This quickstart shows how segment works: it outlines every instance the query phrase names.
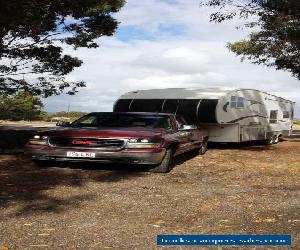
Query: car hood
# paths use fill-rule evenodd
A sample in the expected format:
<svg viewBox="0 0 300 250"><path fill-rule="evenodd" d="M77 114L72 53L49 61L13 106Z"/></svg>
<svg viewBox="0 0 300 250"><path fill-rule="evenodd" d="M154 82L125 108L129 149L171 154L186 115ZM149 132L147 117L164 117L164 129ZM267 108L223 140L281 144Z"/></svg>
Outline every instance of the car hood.
<svg viewBox="0 0 300 250"><path fill-rule="evenodd" d="M104 138L137 138L152 137L159 136L165 133L165 129L158 129L136 128L91 128L93 127L85 128L75 128L70 127L66 128L57 128L50 130L44 131L40 134L48 136L71 137L78 137L85 138L83 137Z"/></svg>

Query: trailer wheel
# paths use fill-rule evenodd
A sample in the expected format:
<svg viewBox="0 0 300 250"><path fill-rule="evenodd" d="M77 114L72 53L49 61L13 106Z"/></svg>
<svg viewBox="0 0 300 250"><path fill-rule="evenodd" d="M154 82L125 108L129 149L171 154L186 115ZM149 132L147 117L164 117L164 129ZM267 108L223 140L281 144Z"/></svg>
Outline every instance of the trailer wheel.
<svg viewBox="0 0 300 250"><path fill-rule="evenodd" d="M270 138L266 140L265 139L265 144L268 145L272 145L273 143L273 138L274 137Z"/></svg>
<svg viewBox="0 0 300 250"><path fill-rule="evenodd" d="M278 135L273 135L273 136L265 141L265 144L268 145L277 144L279 140L279 139Z"/></svg>
<svg viewBox="0 0 300 250"><path fill-rule="evenodd" d="M170 172L173 166L173 153L172 149L167 149L166 153L161 163L158 165L154 167L149 169L149 172L158 173L166 173Z"/></svg>
<svg viewBox="0 0 300 250"><path fill-rule="evenodd" d="M278 141L281 142L285 141L284 140L284 138L282 134L281 133L278 137Z"/></svg>

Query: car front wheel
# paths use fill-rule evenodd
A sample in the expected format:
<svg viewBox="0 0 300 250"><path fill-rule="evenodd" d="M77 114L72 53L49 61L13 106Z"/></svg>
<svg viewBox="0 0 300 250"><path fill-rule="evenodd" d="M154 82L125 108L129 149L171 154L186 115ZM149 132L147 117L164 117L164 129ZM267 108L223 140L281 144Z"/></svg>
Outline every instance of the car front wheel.
<svg viewBox="0 0 300 250"><path fill-rule="evenodd" d="M154 167L149 169L150 172L157 173L166 173L170 172L173 166L173 154L172 149L167 149L166 153L161 163L158 165Z"/></svg>
<svg viewBox="0 0 300 250"><path fill-rule="evenodd" d="M192 150L190 153L190 154L194 156L203 155L205 154L207 150L207 147L208 141L206 140L202 142L200 147L196 147L198 148Z"/></svg>
<svg viewBox="0 0 300 250"><path fill-rule="evenodd" d="M206 153L207 149L208 141L206 140L202 142L201 146L198 151L199 155L204 155Z"/></svg>

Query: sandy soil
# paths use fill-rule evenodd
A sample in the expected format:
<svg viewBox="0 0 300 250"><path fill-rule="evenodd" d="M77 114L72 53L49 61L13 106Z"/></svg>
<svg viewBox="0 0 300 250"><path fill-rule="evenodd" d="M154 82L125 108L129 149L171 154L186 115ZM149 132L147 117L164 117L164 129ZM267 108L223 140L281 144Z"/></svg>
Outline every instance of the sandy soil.
<svg viewBox="0 0 300 250"><path fill-rule="evenodd" d="M214 146L203 156L193 157L186 155L176 158L177 165L170 174L151 174L139 168L119 166L76 164L69 165L65 164L44 168L36 167L27 159L22 156L0 155L0 249L151 249L156 249L156 234L261 234L265 233L276 234L293 234L293 249L300 249L300 244L298 240L300 229L300 139L295 139L268 147L260 145L230 146ZM249 247L244 249L269 249Z"/></svg>

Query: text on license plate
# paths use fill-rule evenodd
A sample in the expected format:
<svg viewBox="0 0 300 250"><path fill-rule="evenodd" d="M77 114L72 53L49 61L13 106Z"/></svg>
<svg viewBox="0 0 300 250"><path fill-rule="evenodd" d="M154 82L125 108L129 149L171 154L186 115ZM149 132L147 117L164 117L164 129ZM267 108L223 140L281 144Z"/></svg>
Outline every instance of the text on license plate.
<svg viewBox="0 0 300 250"><path fill-rule="evenodd" d="M91 152L76 152L71 151L67 152L67 157L83 158L95 158L96 154Z"/></svg>

